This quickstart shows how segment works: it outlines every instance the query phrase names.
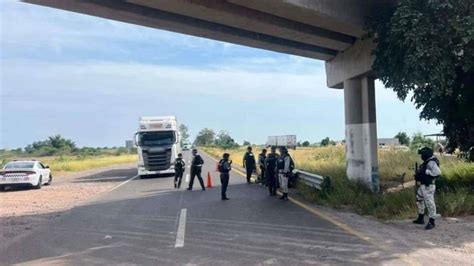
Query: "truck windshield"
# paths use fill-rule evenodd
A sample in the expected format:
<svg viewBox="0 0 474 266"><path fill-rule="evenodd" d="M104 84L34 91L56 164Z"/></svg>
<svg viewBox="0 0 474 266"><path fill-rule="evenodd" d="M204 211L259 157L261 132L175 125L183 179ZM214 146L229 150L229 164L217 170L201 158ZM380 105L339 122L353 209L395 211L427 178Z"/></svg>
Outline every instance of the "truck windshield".
<svg viewBox="0 0 474 266"><path fill-rule="evenodd" d="M175 131L159 131L157 132L142 132L138 133L139 141L140 142L138 142L140 146L155 146L170 145L175 143L176 141Z"/></svg>

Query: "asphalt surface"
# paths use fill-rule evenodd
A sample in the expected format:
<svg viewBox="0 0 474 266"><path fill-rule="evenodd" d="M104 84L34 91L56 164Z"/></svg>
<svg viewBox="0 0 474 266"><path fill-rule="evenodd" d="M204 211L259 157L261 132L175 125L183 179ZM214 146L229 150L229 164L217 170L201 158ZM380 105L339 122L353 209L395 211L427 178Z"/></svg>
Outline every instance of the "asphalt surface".
<svg viewBox="0 0 474 266"><path fill-rule="evenodd" d="M182 189L173 189L173 177L163 177L142 179L136 178L118 187L99 199L71 209L52 222L35 230L0 250L0 265L18 264L37 265L51 264L82 265L260 265L268 264L281 265L332 264L379 264L397 259L389 254L290 202L281 201L276 197L270 197L264 188L256 184L248 185L240 174L232 172L228 193L229 201L220 201L220 183L215 161L204 155L203 179L207 177L207 172L211 173L214 187L202 192L196 179L193 192L185 190L188 184L184 179ZM184 158L189 162L190 154L186 151Z"/></svg>

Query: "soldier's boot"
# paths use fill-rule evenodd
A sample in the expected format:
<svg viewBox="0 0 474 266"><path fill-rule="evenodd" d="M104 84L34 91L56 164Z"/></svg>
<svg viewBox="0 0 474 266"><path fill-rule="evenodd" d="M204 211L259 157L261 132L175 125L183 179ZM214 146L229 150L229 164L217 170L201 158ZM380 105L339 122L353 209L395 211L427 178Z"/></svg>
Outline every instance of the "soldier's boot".
<svg viewBox="0 0 474 266"><path fill-rule="evenodd" d="M430 218L428 223L425 228L426 230L430 230L434 228L435 226L435 220L432 218Z"/></svg>
<svg viewBox="0 0 474 266"><path fill-rule="evenodd" d="M424 216L423 214L419 214L417 219L412 221L414 222L412 223L417 224L424 224Z"/></svg>

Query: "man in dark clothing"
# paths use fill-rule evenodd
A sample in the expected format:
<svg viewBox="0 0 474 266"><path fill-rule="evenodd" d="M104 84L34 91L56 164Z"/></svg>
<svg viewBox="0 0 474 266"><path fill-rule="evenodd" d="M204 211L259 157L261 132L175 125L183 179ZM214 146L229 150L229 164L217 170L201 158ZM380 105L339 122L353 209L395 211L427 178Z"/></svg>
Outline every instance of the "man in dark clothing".
<svg viewBox="0 0 474 266"><path fill-rule="evenodd" d="M243 166L246 170L246 174L247 182L249 185L251 183L251 179L252 173L256 171L256 161L254 155L252 151L252 147L249 146L243 158Z"/></svg>
<svg viewBox="0 0 474 266"><path fill-rule="evenodd" d="M223 159L220 160L218 165L218 169L220 173L221 185L221 199L224 200L229 200L229 199L226 195L226 193L229 181L229 177L230 177L229 173L231 170L231 166L232 162L229 158L229 154L228 153L224 153L223 155Z"/></svg>
<svg viewBox="0 0 474 266"><path fill-rule="evenodd" d="M276 171L277 161L279 156L276 152L276 148L275 147L271 147L271 152L266 156L265 163L265 175L267 183L267 185L269 189L270 196L272 196L276 195L277 183Z"/></svg>
<svg viewBox="0 0 474 266"><path fill-rule="evenodd" d="M265 162L267 151L266 149L263 149L261 153L259 155L258 164L259 162L260 172L260 176L259 181L262 185L266 185L265 174Z"/></svg>
<svg viewBox="0 0 474 266"><path fill-rule="evenodd" d="M192 190L194 179L197 176L203 191L205 190L204 182L201 175L202 167L204 163L202 157L198 154L197 149L193 149L192 152L193 155L193 159L191 165L191 176L189 185L188 190Z"/></svg>
<svg viewBox="0 0 474 266"><path fill-rule="evenodd" d="M183 159L182 160L182 155L183 154L179 153L174 165L175 170L174 187L179 189L181 185L183 174L185 170L185 163Z"/></svg>

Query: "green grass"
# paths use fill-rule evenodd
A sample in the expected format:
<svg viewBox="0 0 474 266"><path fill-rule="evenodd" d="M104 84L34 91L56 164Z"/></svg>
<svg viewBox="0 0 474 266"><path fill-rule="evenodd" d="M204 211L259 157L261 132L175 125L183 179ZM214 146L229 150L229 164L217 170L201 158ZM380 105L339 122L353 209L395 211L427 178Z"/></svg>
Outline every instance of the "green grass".
<svg viewBox="0 0 474 266"><path fill-rule="evenodd" d="M51 159L45 159L44 162L49 165L52 171L57 173L62 172L75 172L92 169L105 167L115 165L129 163L133 163L137 161L137 155L133 154L123 154L125 155L109 156L111 155L106 156L82 157L59 157Z"/></svg>
<svg viewBox="0 0 474 266"><path fill-rule="evenodd" d="M305 171L331 177L331 190L319 191L302 184L298 184L297 188L300 194L308 200L324 206L343 209L350 209L361 215L370 215L382 219L400 219L412 217L416 214L415 196L414 188L408 188L397 192L374 194L363 186L349 181L346 175L345 151L343 147L333 147L301 148L290 152L296 163L297 168ZM474 214L474 164L457 159L459 158L445 156L440 158L443 175L437 182L436 200L438 212L444 216L454 216ZM381 183L393 181L399 182L401 174L406 173L405 182L413 179L414 166L416 162L420 163L419 155L412 151L383 150L379 152L379 166ZM241 163L246 147L237 148L228 151L235 163ZM202 149L214 157L221 157L224 150L214 147L206 147ZM261 148L255 146L254 153L259 153Z"/></svg>

